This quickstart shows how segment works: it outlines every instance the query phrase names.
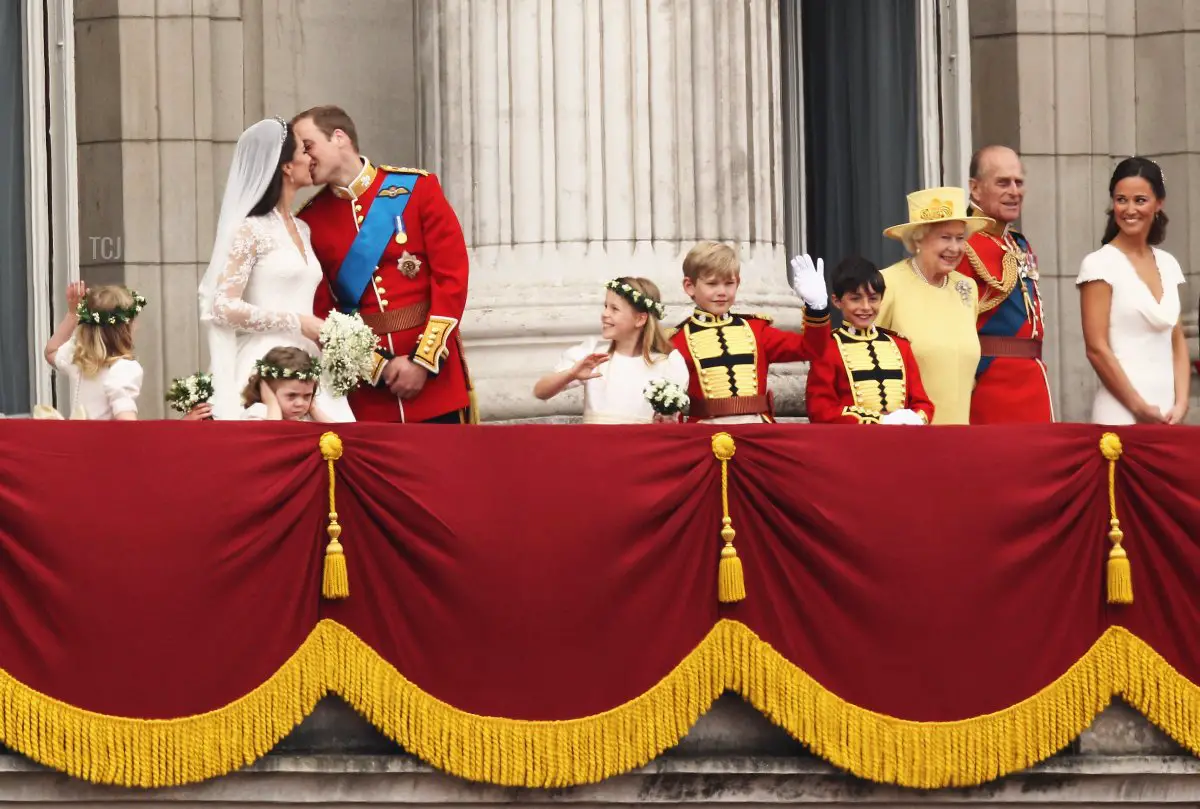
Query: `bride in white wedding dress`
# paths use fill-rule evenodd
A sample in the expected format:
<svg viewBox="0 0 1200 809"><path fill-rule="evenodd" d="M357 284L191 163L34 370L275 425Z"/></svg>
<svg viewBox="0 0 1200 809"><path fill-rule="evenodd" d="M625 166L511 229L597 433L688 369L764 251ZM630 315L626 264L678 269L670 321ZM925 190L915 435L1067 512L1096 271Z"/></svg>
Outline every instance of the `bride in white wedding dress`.
<svg viewBox="0 0 1200 809"><path fill-rule="evenodd" d="M318 355L317 340L323 321L312 313L317 284L324 283L321 268L312 251L308 226L290 215L297 188L310 186L309 159L282 118L262 120L247 129L238 140L225 191L210 264L200 284L200 317L207 330L214 389L213 418L231 421L242 417L241 393L253 371L254 362L276 346L293 346ZM332 421L354 421L348 402L319 390L316 403Z"/></svg>

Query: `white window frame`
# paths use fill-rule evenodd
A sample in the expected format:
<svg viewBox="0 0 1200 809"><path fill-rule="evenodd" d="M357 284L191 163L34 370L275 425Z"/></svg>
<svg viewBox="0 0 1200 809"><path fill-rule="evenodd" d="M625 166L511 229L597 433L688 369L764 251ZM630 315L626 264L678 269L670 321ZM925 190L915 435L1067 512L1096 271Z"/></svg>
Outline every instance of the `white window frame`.
<svg viewBox="0 0 1200 809"><path fill-rule="evenodd" d="M970 63L969 4L960 0L919 0L917 34L921 165L921 176L924 187L952 186L965 187L970 156L972 149Z"/></svg>
<svg viewBox="0 0 1200 809"><path fill-rule="evenodd" d="M77 140L75 124L74 19L73 0L22 0L26 176L27 244L27 276L31 359L30 394L32 403L56 402L53 371L41 358L41 347L55 328L56 317L65 307L65 285L79 279Z"/></svg>

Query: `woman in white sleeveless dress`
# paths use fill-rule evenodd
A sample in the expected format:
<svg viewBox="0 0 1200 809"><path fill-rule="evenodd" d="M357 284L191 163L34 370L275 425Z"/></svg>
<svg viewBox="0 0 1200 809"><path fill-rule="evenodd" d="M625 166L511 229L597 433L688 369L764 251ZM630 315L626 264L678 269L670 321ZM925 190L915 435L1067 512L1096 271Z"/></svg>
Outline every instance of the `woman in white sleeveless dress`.
<svg viewBox="0 0 1200 809"><path fill-rule="evenodd" d="M1156 247L1165 237L1167 218L1162 209L1166 194L1161 169L1151 160L1134 156L1119 163L1110 182L1112 205L1102 247L1084 258L1076 283L1080 288L1083 328L1088 357L1102 384L1094 399L1092 421L1099 424L1118 425L1141 423L1181 424L1188 410L1191 368L1181 322L1180 287L1185 281L1181 267L1172 255Z"/></svg>
<svg viewBox="0 0 1200 809"><path fill-rule="evenodd" d="M211 260L200 287L200 316L207 329L214 388L213 415L215 419L239 419L243 412L240 393L252 374L255 361L277 346L294 346L318 356L317 340L323 321L312 313L317 285L324 282L321 268L312 251L308 226L290 215L297 188L312 185L308 158L283 119L262 120L246 130L239 139L227 183ZM318 391L318 405L334 421L354 421L347 400Z"/></svg>

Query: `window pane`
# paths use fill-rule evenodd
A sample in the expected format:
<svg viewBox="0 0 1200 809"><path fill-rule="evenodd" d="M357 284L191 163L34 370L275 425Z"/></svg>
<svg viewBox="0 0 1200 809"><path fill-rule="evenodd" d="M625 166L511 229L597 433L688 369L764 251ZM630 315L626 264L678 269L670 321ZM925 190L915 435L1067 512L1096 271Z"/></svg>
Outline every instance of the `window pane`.
<svg viewBox="0 0 1200 809"><path fill-rule="evenodd" d="M920 173L919 120L916 38L918 15L917 0L804 0L800 4L802 16L802 50L806 141L808 240L810 251L825 258L827 269L856 252L884 267L905 256L901 244L881 236L882 229L907 220L907 194L918 189Z"/></svg>
<svg viewBox="0 0 1200 809"><path fill-rule="evenodd" d="M26 119L24 105L22 2L0 2L0 148L0 413L24 413L30 411L30 356L26 251L27 225L25 190L25 133Z"/></svg>

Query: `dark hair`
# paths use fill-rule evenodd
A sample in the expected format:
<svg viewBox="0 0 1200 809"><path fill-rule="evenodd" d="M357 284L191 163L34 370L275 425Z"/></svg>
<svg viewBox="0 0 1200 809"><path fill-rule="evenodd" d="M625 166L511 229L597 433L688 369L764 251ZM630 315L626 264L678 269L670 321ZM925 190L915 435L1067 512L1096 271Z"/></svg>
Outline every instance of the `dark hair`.
<svg viewBox="0 0 1200 809"><path fill-rule="evenodd" d="M833 296L841 297L850 292L860 289L866 289L874 292L882 296L886 288L884 277L876 265L863 257L855 255L845 258L837 265L832 274L831 292Z"/></svg>
<svg viewBox="0 0 1200 809"><path fill-rule="evenodd" d="M304 119L311 119L315 127L328 138L332 138L335 131L340 129L345 133L355 151L359 149L356 125L346 111L340 107L333 105L323 105L310 108L296 115L292 120L293 125Z"/></svg>
<svg viewBox="0 0 1200 809"><path fill-rule="evenodd" d="M292 127L284 123L285 135L276 172L260 199L250 211L249 216L262 216L268 213L277 206L282 195L283 179L283 166L293 160L296 148L296 142Z"/></svg>
<svg viewBox="0 0 1200 809"><path fill-rule="evenodd" d="M1149 183L1156 199L1161 201L1166 198L1165 183L1160 166L1150 159L1134 156L1122 160L1116 167L1110 180L1109 189L1110 201L1115 192L1116 187L1121 180L1140 176ZM1159 210L1154 217L1147 238L1147 244L1152 245L1162 244L1166 237L1166 227L1169 221L1165 211ZM1119 229L1115 217L1114 210L1111 205L1107 213L1107 222L1101 245L1108 244L1118 235Z"/></svg>

